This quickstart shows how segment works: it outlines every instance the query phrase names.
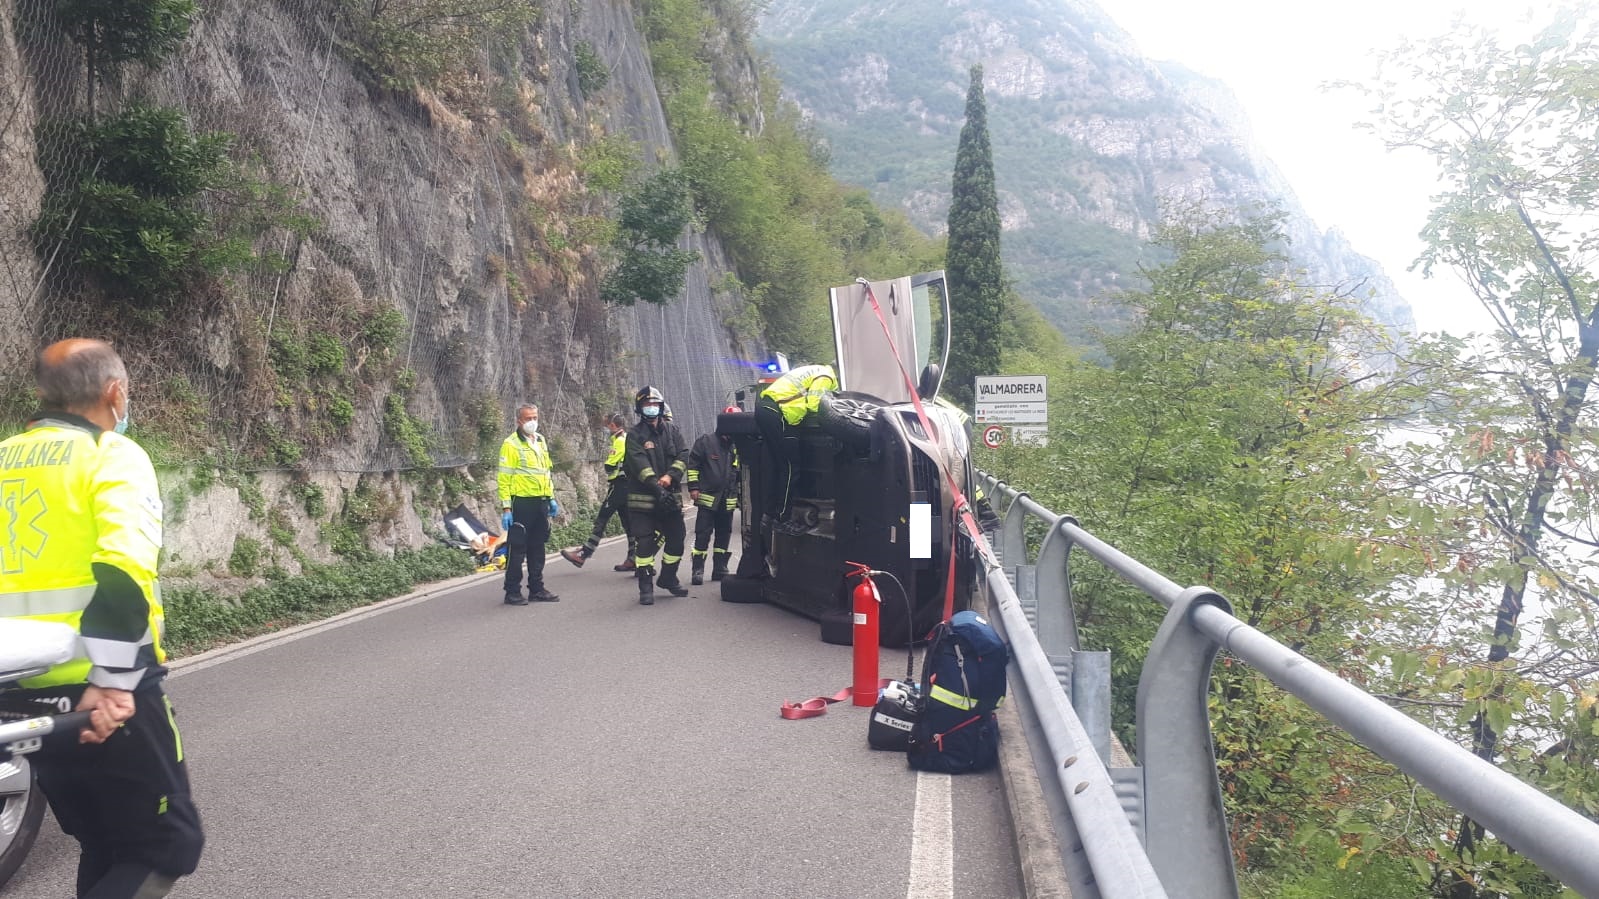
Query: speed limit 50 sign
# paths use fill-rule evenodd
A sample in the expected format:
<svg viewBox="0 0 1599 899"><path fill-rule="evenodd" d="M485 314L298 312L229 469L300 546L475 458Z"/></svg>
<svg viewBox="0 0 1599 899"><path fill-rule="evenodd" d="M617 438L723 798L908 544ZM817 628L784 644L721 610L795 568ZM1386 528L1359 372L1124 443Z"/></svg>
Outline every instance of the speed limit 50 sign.
<svg viewBox="0 0 1599 899"><path fill-rule="evenodd" d="M1003 444L1005 435L1004 428L998 425L989 425L983 428L982 439L984 445L989 448L997 448Z"/></svg>

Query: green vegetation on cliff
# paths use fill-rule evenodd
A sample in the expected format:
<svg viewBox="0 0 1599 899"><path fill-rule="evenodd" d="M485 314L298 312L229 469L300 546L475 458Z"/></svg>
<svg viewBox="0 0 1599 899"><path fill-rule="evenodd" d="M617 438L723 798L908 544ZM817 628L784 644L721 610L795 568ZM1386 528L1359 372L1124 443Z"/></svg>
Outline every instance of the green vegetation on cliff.
<svg viewBox="0 0 1599 899"><path fill-rule="evenodd" d="M758 308L770 344L800 360L830 359L825 289L861 277L884 278L938 267L942 251L899 214L878 209L864 192L843 187L828 173L826 152L793 106L779 99L780 87L766 67L748 73L738 62L751 57L752 8L723 0L638 0L657 82L685 173L705 226L723 239L737 271L736 289Z"/></svg>

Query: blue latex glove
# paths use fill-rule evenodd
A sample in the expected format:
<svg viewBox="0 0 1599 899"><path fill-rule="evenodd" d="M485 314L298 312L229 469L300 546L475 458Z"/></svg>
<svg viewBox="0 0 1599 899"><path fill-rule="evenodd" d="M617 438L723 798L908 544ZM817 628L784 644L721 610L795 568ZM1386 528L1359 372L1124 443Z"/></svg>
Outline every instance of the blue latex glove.
<svg viewBox="0 0 1599 899"><path fill-rule="evenodd" d="M508 532L512 524L512 515L511 511L507 510L502 512L501 522L503 531Z"/></svg>
<svg viewBox="0 0 1599 899"><path fill-rule="evenodd" d="M556 499L552 497L549 503L549 513L550 517L554 517L560 515L560 507Z"/></svg>

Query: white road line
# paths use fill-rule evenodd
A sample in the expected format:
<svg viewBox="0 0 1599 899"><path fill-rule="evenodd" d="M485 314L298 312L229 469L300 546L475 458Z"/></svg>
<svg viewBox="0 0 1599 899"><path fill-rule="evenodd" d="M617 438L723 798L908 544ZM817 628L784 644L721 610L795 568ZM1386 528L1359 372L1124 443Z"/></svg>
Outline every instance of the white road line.
<svg viewBox="0 0 1599 899"><path fill-rule="evenodd" d="M465 576L456 583L436 584L417 592L359 607L330 618L273 632L170 662L168 678L175 678L307 637L320 632L345 626L365 619L456 592L504 576L501 570ZM558 551L546 555L546 564L561 558ZM618 536L601 541L604 547L620 541Z"/></svg>
<svg viewBox="0 0 1599 899"><path fill-rule="evenodd" d="M953 899L953 864L952 778L948 775L918 772L910 859L910 872L907 899Z"/></svg>

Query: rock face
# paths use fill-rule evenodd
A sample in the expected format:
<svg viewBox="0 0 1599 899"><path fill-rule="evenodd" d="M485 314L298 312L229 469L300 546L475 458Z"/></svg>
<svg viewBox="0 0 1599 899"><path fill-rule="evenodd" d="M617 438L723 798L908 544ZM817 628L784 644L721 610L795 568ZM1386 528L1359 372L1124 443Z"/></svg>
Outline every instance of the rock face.
<svg viewBox="0 0 1599 899"><path fill-rule="evenodd" d="M1100 8L1086 0L891 0L866 7L809 0L772 0L762 22L761 41L776 63L787 92L810 115L831 149L834 170L843 180L868 186L880 201L901 206L927 231L945 230L953 162L971 65L982 64L1008 275L1071 338L1086 342L1090 328L1106 322L1091 300L1135 281L1137 264L1150 258L1144 245L1165 208L1186 204L1242 211L1275 201L1285 211L1292 255L1316 282L1359 292L1373 316L1401 333L1414 330L1410 309L1375 262L1356 253L1337 232L1323 232L1311 222L1280 173L1252 144L1246 118L1226 87L1175 66L1148 62Z"/></svg>
<svg viewBox="0 0 1599 899"><path fill-rule="evenodd" d="M148 329L114 335L142 389L193 396L192 425L221 435L221 444L248 452L278 440L286 447L253 472L265 503L215 484L194 492L181 471L163 474L173 491L170 551L190 565L226 559L237 535L265 541L272 512L312 557L322 555L317 520L296 497L295 485L317 484L333 517L348 506L358 485L390 497L394 520L368 534L374 546L420 545L438 517L401 471L462 467L482 452L484 425L508 434L515 404L536 401L557 454L557 494L566 500L598 491L602 414L626 408L637 385L661 386L689 439L706 428L744 374L735 360L753 352L754 337L740 338L722 324L731 312L711 288L729 266L712 236L685 237L702 260L691 269L683 296L665 308L610 309L598 299L598 250L583 241L574 222L606 213L605 199L584 189L577 164L584 144L606 132L631 135L647 165L670 159L673 151L641 37L626 3L544 4L537 25L496 56L483 75L453 79L432 90L389 90L353 64L335 4L308 0L211 0L179 53L155 71L134 67L101 95L107 105L137 94L183 109L196 130L232 132L235 150L263 179L284 188L314 225L302 236L278 226L255 235L256 252L281 254L286 262L228 278ZM49 8L45 0L0 0L0 209L0 378L13 390L27 378L28 355L40 343L92 323L43 311L78 288L44 271L28 233L45 188L32 134L37 120L80 112L84 71L60 34L18 41L14 22ZM317 380L258 377L264 366L277 366L281 340L333 334L346 350L344 367ZM587 42L610 71L607 87L589 98L580 91L573 58L577 42ZM387 311L400 312L404 323L386 348L374 351L362 334ZM396 408L426 436L427 456L421 460L395 420ZM327 403L348 400L354 413L336 427L327 425Z"/></svg>

